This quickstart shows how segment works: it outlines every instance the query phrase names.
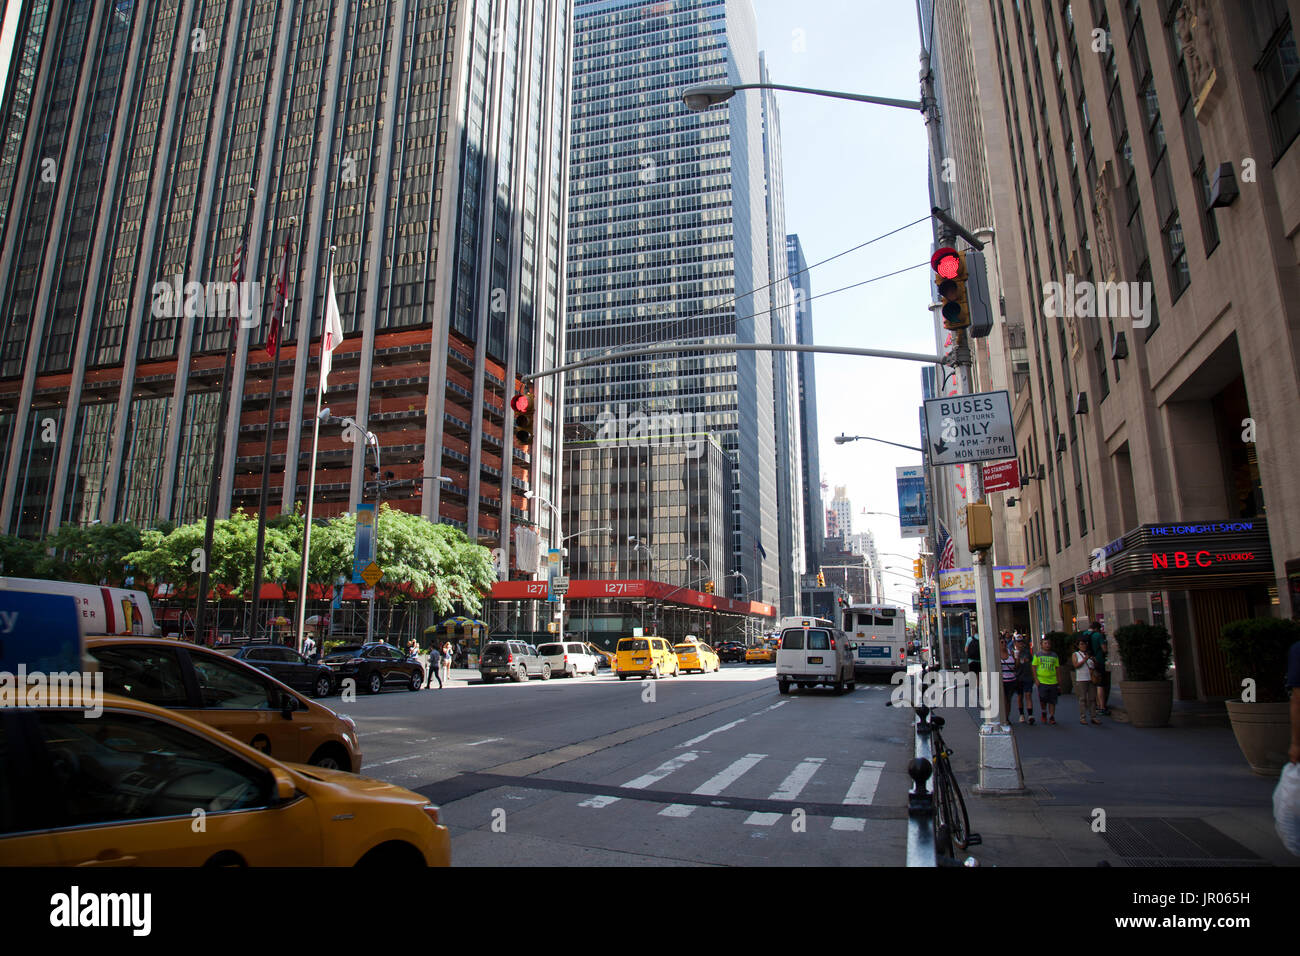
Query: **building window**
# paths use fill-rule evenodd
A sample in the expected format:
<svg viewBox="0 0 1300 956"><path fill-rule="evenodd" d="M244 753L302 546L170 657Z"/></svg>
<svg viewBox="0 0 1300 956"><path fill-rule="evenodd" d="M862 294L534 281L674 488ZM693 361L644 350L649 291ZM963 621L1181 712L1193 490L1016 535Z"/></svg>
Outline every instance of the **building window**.
<svg viewBox="0 0 1300 956"><path fill-rule="evenodd" d="M1280 156L1300 132L1300 89L1297 85L1300 70L1293 30L1289 17L1284 17L1273 33L1256 68L1259 74L1266 107L1269 112L1275 147L1275 156ZM1275 3L1264 6L1280 6Z"/></svg>

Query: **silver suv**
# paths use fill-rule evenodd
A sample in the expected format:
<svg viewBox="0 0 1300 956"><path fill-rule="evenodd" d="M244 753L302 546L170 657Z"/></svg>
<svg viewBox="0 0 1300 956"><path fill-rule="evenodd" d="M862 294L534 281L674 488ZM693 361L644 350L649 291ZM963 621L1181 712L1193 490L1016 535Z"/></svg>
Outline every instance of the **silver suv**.
<svg viewBox="0 0 1300 956"><path fill-rule="evenodd" d="M517 640L493 640L485 646L479 669L483 683L492 683L498 678L507 677L516 682L523 682L535 675L547 681L551 675L551 665L539 655L536 647Z"/></svg>

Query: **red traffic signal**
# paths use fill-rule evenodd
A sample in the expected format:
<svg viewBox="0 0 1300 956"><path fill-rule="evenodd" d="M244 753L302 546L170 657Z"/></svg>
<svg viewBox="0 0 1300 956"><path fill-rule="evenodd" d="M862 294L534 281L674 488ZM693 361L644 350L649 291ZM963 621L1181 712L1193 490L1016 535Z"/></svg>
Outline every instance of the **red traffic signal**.
<svg viewBox="0 0 1300 956"><path fill-rule="evenodd" d="M932 255L931 264L932 268L942 279L955 279L960 271L961 261L957 250L950 247L941 247Z"/></svg>
<svg viewBox="0 0 1300 956"><path fill-rule="evenodd" d="M524 393L516 393L510 403L511 408L517 415L527 413L531 406L531 401L529 396Z"/></svg>

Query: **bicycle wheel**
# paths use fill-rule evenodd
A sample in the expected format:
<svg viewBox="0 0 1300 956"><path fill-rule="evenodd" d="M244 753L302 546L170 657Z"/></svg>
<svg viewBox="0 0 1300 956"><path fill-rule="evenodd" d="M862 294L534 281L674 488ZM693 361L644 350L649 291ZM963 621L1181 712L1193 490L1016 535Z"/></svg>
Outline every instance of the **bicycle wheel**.
<svg viewBox="0 0 1300 956"><path fill-rule="evenodd" d="M932 780L932 800L933 812L932 816L936 856L951 859L955 857L951 834L951 829L945 817L945 804L946 798L944 792L948 785L940 780L937 770ZM934 765L937 769L937 760Z"/></svg>
<svg viewBox="0 0 1300 956"><path fill-rule="evenodd" d="M942 785L937 787L937 795L953 842L963 850L967 848L969 831L969 820L961 792L946 756L938 756L935 762L936 781L943 780Z"/></svg>

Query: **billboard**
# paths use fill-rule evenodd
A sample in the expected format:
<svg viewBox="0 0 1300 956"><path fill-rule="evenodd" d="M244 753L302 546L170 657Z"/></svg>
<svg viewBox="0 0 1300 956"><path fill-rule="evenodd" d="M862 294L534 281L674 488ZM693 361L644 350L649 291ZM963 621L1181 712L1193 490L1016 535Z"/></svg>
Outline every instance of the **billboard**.
<svg viewBox="0 0 1300 956"><path fill-rule="evenodd" d="M375 559L375 505L371 503L359 503L357 507L356 520L356 534L354 548L353 584L363 583L362 573Z"/></svg>
<svg viewBox="0 0 1300 956"><path fill-rule="evenodd" d="M924 537L928 530L928 510L926 497L924 468L920 466L906 466L896 468L898 500L898 513L900 520L900 536L905 538L910 537Z"/></svg>

